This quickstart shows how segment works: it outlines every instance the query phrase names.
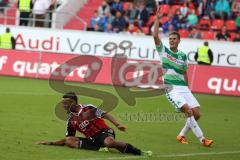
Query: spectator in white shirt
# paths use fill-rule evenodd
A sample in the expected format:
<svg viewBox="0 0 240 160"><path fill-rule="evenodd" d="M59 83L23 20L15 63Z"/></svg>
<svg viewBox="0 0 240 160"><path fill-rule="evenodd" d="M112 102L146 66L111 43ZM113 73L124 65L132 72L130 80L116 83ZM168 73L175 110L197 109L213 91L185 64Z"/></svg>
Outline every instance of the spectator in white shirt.
<svg viewBox="0 0 240 160"><path fill-rule="evenodd" d="M49 8L51 4L51 0L36 0L33 7L33 14L36 20L35 21L35 26L38 27L44 27L44 23L45 17Z"/></svg>

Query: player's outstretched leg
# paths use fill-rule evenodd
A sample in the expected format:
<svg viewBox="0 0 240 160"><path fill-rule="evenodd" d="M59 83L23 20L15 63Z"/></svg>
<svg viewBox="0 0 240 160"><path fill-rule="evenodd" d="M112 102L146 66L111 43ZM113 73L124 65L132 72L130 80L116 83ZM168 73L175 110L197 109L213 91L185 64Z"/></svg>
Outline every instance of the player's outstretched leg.
<svg viewBox="0 0 240 160"><path fill-rule="evenodd" d="M188 142L185 136L191 129L189 126L187 120L184 126L181 131L176 138L177 140L178 141L182 144L188 144ZM196 108L192 108L193 115L196 121L198 121L200 118L200 108L198 107L194 107Z"/></svg>
<svg viewBox="0 0 240 160"><path fill-rule="evenodd" d="M66 145L71 148L78 148L83 149L94 150L96 151L100 149L100 147L98 147L92 144L92 143L89 139L76 137L72 136L67 137L64 139L66 139L65 144Z"/></svg>
<svg viewBox="0 0 240 160"><path fill-rule="evenodd" d="M104 141L104 145L109 148L114 148L118 150L123 153L129 153L135 155L146 155L146 154L151 157L152 153L151 151L142 151L139 149L130 144L123 142L117 141L112 137L106 137Z"/></svg>
<svg viewBox="0 0 240 160"><path fill-rule="evenodd" d="M191 129L196 137L197 137L202 144L203 146L210 147L212 145L213 141L208 139L203 136L203 133L201 129L198 124L193 115L193 110L191 109L190 108L186 103L182 108L182 110L185 114L187 119L186 125L187 124L190 129L191 127Z"/></svg>

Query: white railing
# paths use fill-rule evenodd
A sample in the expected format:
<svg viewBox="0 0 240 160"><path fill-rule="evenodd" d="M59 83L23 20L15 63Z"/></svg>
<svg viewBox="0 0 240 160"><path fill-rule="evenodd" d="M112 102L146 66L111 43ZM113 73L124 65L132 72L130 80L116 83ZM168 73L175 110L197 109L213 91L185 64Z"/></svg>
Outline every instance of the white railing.
<svg viewBox="0 0 240 160"><path fill-rule="evenodd" d="M63 28L63 27L75 14L74 18L75 16L77 20L84 24L84 26L88 24L83 20L77 16L76 15L77 11L86 4L88 0L67 0L60 6L59 6L53 14L52 20L56 22L57 20L62 19L62 23L52 23L52 28ZM65 14L67 13L72 13L70 14Z"/></svg>
<svg viewBox="0 0 240 160"><path fill-rule="evenodd" d="M53 11L47 11L45 15L45 19L37 19L35 15L33 14L28 18L21 18L21 20L25 20L29 21L28 26L33 27L35 27L35 23L36 21L40 21L44 22L44 27L49 27L50 25L52 29L53 28L63 29L63 28L70 19L73 18L80 22L83 26L85 31L87 28L87 23L82 19L75 14L76 11L77 13L77 8L75 12L73 9L73 12L67 10L62 8L62 11L61 8L62 6L70 6L68 4L62 4L60 7ZM3 10L3 14L0 18L1 19L3 20L2 24L5 25L9 25L8 21L12 20L13 21L15 22L14 25L19 25L20 17L20 13L17 7L0 7L0 10ZM7 12L11 12L12 9L14 13L15 11L16 13L16 15L14 16L10 15L9 16ZM51 19L50 14L52 14L52 18Z"/></svg>

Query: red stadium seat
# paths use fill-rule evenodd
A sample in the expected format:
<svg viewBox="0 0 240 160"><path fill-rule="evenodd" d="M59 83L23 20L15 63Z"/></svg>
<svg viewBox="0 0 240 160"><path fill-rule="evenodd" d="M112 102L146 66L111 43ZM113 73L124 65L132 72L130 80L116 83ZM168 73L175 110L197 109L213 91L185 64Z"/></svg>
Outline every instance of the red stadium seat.
<svg viewBox="0 0 240 160"><path fill-rule="evenodd" d="M180 29L179 31L178 29L179 35L180 33L181 38L188 38L188 34L189 34L188 30L184 29Z"/></svg>
<svg viewBox="0 0 240 160"><path fill-rule="evenodd" d="M124 2L123 5L123 11L127 11L129 7L129 3L131 2Z"/></svg>
<svg viewBox="0 0 240 160"><path fill-rule="evenodd" d="M211 22L210 19L200 19L199 24L198 22L197 28L201 29L202 30L209 30L211 26Z"/></svg>
<svg viewBox="0 0 240 160"><path fill-rule="evenodd" d="M162 5L160 7L160 12L165 15L168 15L170 11L170 6L166 4Z"/></svg>
<svg viewBox="0 0 240 160"><path fill-rule="evenodd" d="M0 24L4 24L4 18L0 17Z"/></svg>
<svg viewBox="0 0 240 160"><path fill-rule="evenodd" d="M172 5L171 9L171 13L174 15L176 12L176 11L180 9L180 5Z"/></svg>
<svg viewBox="0 0 240 160"><path fill-rule="evenodd" d="M143 27L141 28L143 33L146 35L150 34L149 33L149 27Z"/></svg>
<svg viewBox="0 0 240 160"><path fill-rule="evenodd" d="M236 25L234 20L227 20L225 23L226 27L228 31L234 31L236 29Z"/></svg>
<svg viewBox="0 0 240 160"><path fill-rule="evenodd" d="M236 35L236 33L234 32L230 32L230 40L233 41L235 39Z"/></svg>
<svg viewBox="0 0 240 160"><path fill-rule="evenodd" d="M202 34L202 39L207 40L214 40L215 39L215 35L214 32L210 31L203 31Z"/></svg>
<svg viewBox="0 0 240 160"><path fill-rule="evenodd" d="M162 23L160 24L165 24L168 20L169 22L169 17L167 16L163 16L160 21Z"/></svg>
<svg viewBox="0 0 240 160"><path fill-rule="evenodd" d="M155 16L153 15L152 14L149 18L148 23L147 21L147 26L151 26L154 22L155 20Z"/></svg>
<svg viewBox="0 0 240 160"><path fill-rule="evenodd" d="M223 27L224 23L224 21L220 19L216 19L214 20L213 20L211 29L215 30L219 30Z"/></svg>

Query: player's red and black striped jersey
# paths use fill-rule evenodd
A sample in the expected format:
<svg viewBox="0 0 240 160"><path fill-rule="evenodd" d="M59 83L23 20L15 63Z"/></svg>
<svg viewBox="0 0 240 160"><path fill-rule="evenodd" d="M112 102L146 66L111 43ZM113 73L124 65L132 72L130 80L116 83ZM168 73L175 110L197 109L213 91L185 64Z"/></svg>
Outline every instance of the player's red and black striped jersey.
<svg viewBox="0 0 240 160"><path fill-rule="evenodd" d="M67 122L67 131L66 136L75 136L76 132L77 131L78 131L84 134L86 138L90 138L99 133L105 129L109 129L110 127L106 125L106 124L103 119L104 116L106 112L90 104L85 105L79 104L79 105L81 108L79 112L80 113L79 116L70 116Z"/></svg>

